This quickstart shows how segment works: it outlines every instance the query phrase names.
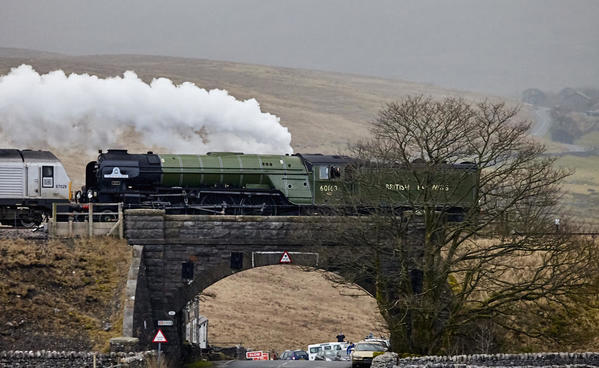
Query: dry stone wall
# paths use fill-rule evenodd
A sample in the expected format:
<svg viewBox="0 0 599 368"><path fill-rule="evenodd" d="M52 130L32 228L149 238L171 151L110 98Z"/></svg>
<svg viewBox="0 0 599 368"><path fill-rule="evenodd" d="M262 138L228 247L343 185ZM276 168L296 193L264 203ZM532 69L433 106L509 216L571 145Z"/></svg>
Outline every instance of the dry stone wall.
<svg viewBox="0 0 599 368"><path fill-rule="evenodd" d="M147 361L149 357L153 356L154 352L132 353L120 353L100 354L89 352L69 352L43 351L4 351L0 352L0 368L23 368L27 367L46 368L79 368L94 367L94 359L96 368L107 367L140 368L144 368L148 367Z"/></svg>
<svg viewBox="0 0 599 368"><path fill-rule="evenodd" d="M371 368L453 368L502 367L569 367L573 368L592 367L599 367L599 353L593 352L588 352L584 353L537 353L515 354L483 354L448 356L429 356L399 359L396 353L386 353L374 359Z"/></svg>

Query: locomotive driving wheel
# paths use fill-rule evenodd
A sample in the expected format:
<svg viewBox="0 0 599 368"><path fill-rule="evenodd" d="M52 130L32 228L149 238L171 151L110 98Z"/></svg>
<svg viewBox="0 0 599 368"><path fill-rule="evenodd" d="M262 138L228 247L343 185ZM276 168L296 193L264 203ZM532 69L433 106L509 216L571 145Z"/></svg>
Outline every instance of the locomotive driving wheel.
<svg viewBox="0 0 599 368"><path fill-rule="evenodd" d="M224 194L204 194L200 202L201 206L206 206L206 210L211 212L223 214L237 214L239 205L233 196Z"/></svg>
<svg viewBox="0 0 599 368"><path fill-rule="evenodd" d="M259 195L255 195L251 196L245 197L241 200L241 214L246 215L252 215L271 216L276 215L276 204L274 200L271 196Z"/></svg>

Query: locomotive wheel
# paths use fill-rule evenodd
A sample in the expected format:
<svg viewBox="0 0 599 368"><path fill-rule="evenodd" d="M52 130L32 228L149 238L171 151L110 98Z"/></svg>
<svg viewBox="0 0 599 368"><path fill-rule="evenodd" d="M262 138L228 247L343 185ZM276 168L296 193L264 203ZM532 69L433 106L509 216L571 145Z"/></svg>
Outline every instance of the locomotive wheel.
<svg viewBox="0 0 599 368"><path fill-rule="evenodd" d="M243 198L241 202L241 213L244 215L253 215L272 216L276 215L276 205L274 199L270 196L262 196L256 195Z"/></svg>
<svg viewBox="0 0 599 368"><path fill-rule="evenodd" d="M30 219L23 219L23 218L19 220L21 226L27 228L31 228L35 226L36 224L36 222L34 220Z"/></svg>
<svg viewBox="0 0 599 368"><path fill-rule="evenodd" d="M37 214L35 214L31 216L24 215L19 218L19 221L20 225L26 228L31 228L40 224L41 224L42 220L42 219L41 215Z"/></svg>
<svg viewBox="0 0 599 368"><path fill-rule="evenodd" d="M235 200L233 196L220 194L207 194L202 197L200 204L204 206L211 206L210 210L218 212L222 212L222 214L237 214L238 210L238 204Z"/></svg>

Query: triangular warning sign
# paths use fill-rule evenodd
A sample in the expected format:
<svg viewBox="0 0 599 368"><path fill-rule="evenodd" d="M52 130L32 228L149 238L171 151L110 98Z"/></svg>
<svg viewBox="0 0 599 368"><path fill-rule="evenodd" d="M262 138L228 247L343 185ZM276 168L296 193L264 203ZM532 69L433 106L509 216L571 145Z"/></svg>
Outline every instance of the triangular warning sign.
<svg viewBox="0 0 599 368"><path fill-rule="evenodd" d="M292 261L287 251L285 251L282 256L279 262L280 263L292 263Z"/></svg>
<svg viewBox="0 0 599 368"><path fill-rule="evenodd" d="M167 340L162 331L159 329L155 336L153 340L153 343L166 343L167 341Z"/></svg>

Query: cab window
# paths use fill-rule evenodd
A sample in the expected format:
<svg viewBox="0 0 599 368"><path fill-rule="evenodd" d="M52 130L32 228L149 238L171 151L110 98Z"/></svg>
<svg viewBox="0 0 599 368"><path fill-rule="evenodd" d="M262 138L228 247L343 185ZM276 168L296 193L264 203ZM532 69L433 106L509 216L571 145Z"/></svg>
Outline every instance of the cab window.
<svg viewBox="0 0 599 368"><path fill-rule="evenodd" d="M321 167L320 166L319 174L319 178L322 179L329 179L329 168L325 166Z"/></svg>
<svg viewBox="0 0 599 368"><path fill-rule="evenodd" d="M52 188L54 185L53 177L54 171L54 167L52 166L42 166L42 187L47 188Z"/></svg>
<svg viewBox="0 0 599 368"><path fill-rule="evenodd" d="M341 172L340 167L335 166L331 166L330 171L330 177L331 179L340 178L341 176Z"/></svg>

